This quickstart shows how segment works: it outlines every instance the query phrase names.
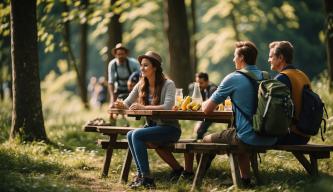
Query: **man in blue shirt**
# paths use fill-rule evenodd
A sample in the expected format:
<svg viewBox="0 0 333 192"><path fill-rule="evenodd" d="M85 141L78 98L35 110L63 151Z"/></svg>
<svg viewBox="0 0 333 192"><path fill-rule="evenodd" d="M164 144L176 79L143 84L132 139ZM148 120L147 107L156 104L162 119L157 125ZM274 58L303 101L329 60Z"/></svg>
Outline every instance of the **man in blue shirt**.
<svg viewBox="0 0 333 192"><path fill-rule="evenodd" d="M245 117L249 116L252 117L255 111L256 104L254 103L257 92L247 77L240 73L235 71L236 72L231 73L224 78L215 92L207 101L203 103L203 110L205 114L212 112L218 104L222 103L229 96L233 103L233 109L235 117L235 123L234 128L230 128L221 132L208 135L203 138L203 142L210 143L220 143L235 144L243 147L247 145L262 146L267 146L274 145L277 139L274 137L265 137L257 135L253 130L251 120ZM263 79L263 73L256 67L257 49L254 43L247 41L236 42L236 48L234 52L234 57L233 61L235 64L236 71L244 68L256 75L258 79ZM239 168L242 182L245 187L251 186L250 173L250 163L249 154L245 152L237 154L239 164ZM237 108L241 108L245 115Z"/></svg>

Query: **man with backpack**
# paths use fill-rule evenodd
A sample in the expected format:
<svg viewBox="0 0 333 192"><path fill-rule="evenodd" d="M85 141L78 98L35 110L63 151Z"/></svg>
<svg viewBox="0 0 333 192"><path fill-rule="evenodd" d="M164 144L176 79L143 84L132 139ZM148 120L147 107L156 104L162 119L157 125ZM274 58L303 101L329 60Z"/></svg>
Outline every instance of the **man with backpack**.
<svg viewBox="0 0 333 192"><path fill-rule="evenodd" d="M235 117L235 121L234 128L229 128L218 133L214 133L206 136L203 138L203 142L212 143L220 143L233 144L237 145L241 148L248 146L270 146L275 144L277 139L276 137L261 136L255 133L252 124L252 119L247 117L251 117L254 115L256 108L257 89L253 86L251 81L243 74L237 71L231 73L224 78L218 88L210 98L203 103L203 110L205 114L213 112L217 105L223 102L228 96L232 99L233 110ZM247 41L236 42L236 47L233 60L236 70L246 69L246 70L251 72L256 78L260 80L264 79L264 74L256 67L257 49L254 43ZM242 183L244 187L250 187L252 186L250 178L250 163L249 154L245 150L237 155Z"/></svg>
<svg viewBox="0 0 333 192"><path fill-rule="evenodd" d="M269 62L271 66L271 70L279 72L279 74L274 78L288 86L291 91L292 98L295 108L295 112L291 127L290 133L286 135L279 138L277 144L307 144L311 136L303 133L297 126L298 121L299 121L302 108L302 96L304 87L310 88L311 83L307 75L301 71L297 69L292 65L293 55L293 46L290 42L286 41L276 41L270 43L269 46L270 49L268 62ZM310 106L310 103L309 103L303 105L307 105ZM311 117L307 119L312 119L315 117ZM320 116L320 123L322 114Z"/></svg>
<svg viewBox="0 0 333 192"><path fill-rule="evenodd" d="M129 92L127 85L127 80L128 82L129 77L133 72L138 71L140 70L139 65L139 64L136 59L128 57L129 50L120 43L119 43L112 49L112 53L115 58L111 60L108 66L108 81L109 85L110 103L112 103L118 99L116 98L124 99L128 96Z"/></svg>

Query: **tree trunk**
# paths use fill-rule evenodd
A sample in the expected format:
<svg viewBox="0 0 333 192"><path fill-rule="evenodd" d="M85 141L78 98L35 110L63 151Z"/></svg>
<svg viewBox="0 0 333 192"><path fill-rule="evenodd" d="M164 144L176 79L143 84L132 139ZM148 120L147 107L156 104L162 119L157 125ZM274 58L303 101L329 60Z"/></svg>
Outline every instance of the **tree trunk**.
<svg viewBox="0 0 333 192"><path fill-rule="evenodd" d="M164 0L164 28L168 38L169 45L170 67L170 76L175 82L177 87L181 87L185 90L185 94L189 93L187 89L189 83L192 82L194 75L194 71L193 66L190 62L190 48L189 50L190 41L188 27L186 11L184 0L176 0L178 1L170 0Z"/></svg>
<svg viewBox="0 0 333 192"><path fill-rule="evenodd" d="M333 89L333 1L329 0L325 0L326 19L326 37L327 55L328 68L329 82L329 89L331 93Z"/></svg>
<svg viewBox="0 0 333 192"><path fill-rule="evenodd" d="M237 27L238 25L237 19L235 15L235 9L237 6L235 3L231 2L233 6L233 10L232 8L230 16L231 17L232 25L233 28L235 33L235 37L236 41L240 41L240 32L239 32Z"/></svg>
<svg viewBox="0 0 333 192"><path fill-rule="evenodd" d="M64 45L66 48L66 57L68 65L68 70L70 70L72 64L76 75L77 84L79 88L80 90L80 85L84 83L81 82L83 82L82 78L80 74L77 62L77 60L74 54L70 43L71 39L70 30L70 22L68 21L66 21L63 23L64 27L63 35L64 41ZM65 12L69 12L69 8L66 2L67 1L63 2ZM83 103L85 104L84 101Z"/></svg>
<svg viewBox="0 0 333 192"><path fill-rule="evenodd" d="M192 32L191 36L192 42L192 49L191 55L194 72L195 74L197 71L197 48L196 50L197 42L196 35L197 31L196 14L196 5L195 0L192 0L191 3L191 8L192 26Z"/></svg>
<svg viewBox="0 0 333 192"><path fill-rule="evenodd" d="M13 95L13 103L12 124L10 137L14 138L18 136L21 140L25 141L42 140L47 140L44 124L42 109L38 58L37 37L36 6L36 0L11 0L11 29L12 63Z"/></svg>
<svg viewBox="0 0 333 192"><path fill-rule="evenodd" d="M0 101L3 101L4 99L4 94L3 79L1 75L0 76ZM1 63L0 61L0 74L2 72L2 68Z"/></svg>
<svg viewBox="0 0 333 192"><path fill-rule="evenodd" d="M67 20L62 24L64 25L64 29L63 33L64 43L67 50L66 51L67 55L68 55L70 47L70 37L71 39L70 32L70 22L71 21ZM64 1L63 4L64 12L68 13L69 15L70 10L66 1ZM67 68L69 72L71 69L71 63L72 63L69 56L67 56L67 65L68 66Z"/></svg>
<svg viewBox="0 0 333 192"><path fill-rule="evenodd" d="M86 109L87 108L88 110L89 107L87 93L86 79L87 69L87 64L88 66L87 59L88 53L87 48L88 50L87 40L88 26L87 22L88 18L88 11L87 9L89 2L88 0L81 0L81 7L83 11L86 11L86 15L85 16L86 18L84 22L80 24L80 35L81 33L80 40L80 68L79 68L81 79L79 86L80 94L81 99Z"/></svg>
<svg viewBox="0 0 333 192"><path fill-rule="evenodd" d="M107 52L107 59L105 63L105 75L106 79L108 78L108 74L107 73L108 69L108 65L109 63L114 57L111 52L111 51L115 46L117 43L121 43L122 41L122 32L123 34L122 28L122 24L119 22L120 14L114 14L111 18L108 26L108 30L107 35L108 33ZM113 5L115 4L117 0L111 0L111 5Z"/></svg>

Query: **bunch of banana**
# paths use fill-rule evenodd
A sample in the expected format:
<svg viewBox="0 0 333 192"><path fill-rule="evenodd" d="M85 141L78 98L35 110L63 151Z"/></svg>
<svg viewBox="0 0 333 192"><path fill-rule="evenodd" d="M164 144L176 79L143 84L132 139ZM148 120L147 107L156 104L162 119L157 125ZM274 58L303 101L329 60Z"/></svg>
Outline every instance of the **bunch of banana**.
<svg viewBox="0 0 333 192"><path fill-rule="evenodd" d="M186 111L187 110L187 106L191 101L191 97L190 96L186 96L183 101L181 105L181 110Z"/></svg>
<svg viewBox="0 0 333 192"><path fill-rule="evenodd" d="M197 111L201 108L201 104L199 103L193 102L193 101L186 106L187 110Z"/></svg>

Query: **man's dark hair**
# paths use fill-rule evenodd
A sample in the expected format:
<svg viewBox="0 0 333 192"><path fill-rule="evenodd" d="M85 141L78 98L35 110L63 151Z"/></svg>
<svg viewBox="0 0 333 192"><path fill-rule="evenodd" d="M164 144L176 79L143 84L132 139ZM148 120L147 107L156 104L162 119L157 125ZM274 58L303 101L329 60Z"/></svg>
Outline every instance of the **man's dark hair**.
<svg viewBox="0 0 333 192"><path fill-rule="evenodd" d="M236 47L238 50L237 54L239 55L243 55L244 56L244 60L246 64L251 65L255 65L256 63L257 56L258 52L256 47L255 44L249 41L238 41L240 42L236 42Z"/></svg>
<svg viewBox="0 0 333 192"><path fill-rule="evenodd" d="M277 41L270 43L269 46L270 49L274 49L274 55L279 56L283 56L285 61L287 64L291 64L293 59L293 45L288 41Z"/></svg>
<svg viewBox="0 0 333 192"><path fill-rule="evenodd" d="M204 79L202 80L208 81L209 79L209 78L208 74L203 72L200 72L196 74L196 78L197 77L200 79Z"/></svg>

